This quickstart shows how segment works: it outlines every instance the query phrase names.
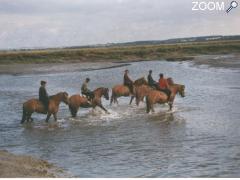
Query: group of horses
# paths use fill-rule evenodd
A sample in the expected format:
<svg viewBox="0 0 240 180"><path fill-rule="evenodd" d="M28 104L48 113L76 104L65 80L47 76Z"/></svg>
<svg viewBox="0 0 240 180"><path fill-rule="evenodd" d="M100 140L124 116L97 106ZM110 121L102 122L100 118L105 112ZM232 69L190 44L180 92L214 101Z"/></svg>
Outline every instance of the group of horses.
<svg viewBox="0 0 240 180"><path fill-rule="evenodd" d="M94 98L90 101L84 96L80 96L79 94L73 95L70 98L67 92L61 92L55 95L49 97L49 103L47 111L41 102L37 99L31 99L23 103L23 111L21 123L33 121L32 117L31 117L34 112L43 114L47 114L46 122L48 122L52 114L56 122L57 120L57 111L58 113L60 103L62 102L68 105L72 117L76 117L78 112L79 108L94 108L98 106L102 109L107 113L109 113L106 108L102 104L101 100L103 96L106 100L109 100L109 89L107 88L101 87L94 90ZM146 97L146 110L148 114L150 111L154 112L153 105L157 103L162 104L167 103L169 104L169 108L171 111L176 94L180 94L181 98L185 96L185 86L180 84L175 84L172 80L172 78L168 78L169 87L171 91L171 95L170 98L164 93L149 86L147 82L144 77L136 80L133 84L133 93L131 93L128 87L123 85L117 85L112 88L112 95L110 101L111 106L113 102L118 104L118 98L123 96L127 97L131 97L129 105L136 98L136 105L138 106L140 102L144 100L144 97Z"/></svg>

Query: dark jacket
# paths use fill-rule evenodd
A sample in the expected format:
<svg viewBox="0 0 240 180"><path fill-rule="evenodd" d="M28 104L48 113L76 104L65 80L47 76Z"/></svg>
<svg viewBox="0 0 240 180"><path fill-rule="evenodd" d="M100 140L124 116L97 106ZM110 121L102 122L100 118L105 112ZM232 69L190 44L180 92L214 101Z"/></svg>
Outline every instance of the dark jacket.
<svg viewBox="0 0 240 180"><path fill-rule="evenodd" d="M46 87L41 86L39 89L39 100L44 103L48 102L49 99L48 94L45 88Z"/></svg>
<svg viewBox="0 0 240 180"><path fill-rule="evenodd" d="M155 86L156 85L156 81L154 81L151 74L149 74L148 77L148 82L149 86Z"/></svg>
<svg viewBox="0 0 240 180"><path fill-rule="evenodd" d="M124 77L124 85L126 85L133 84L133 82L125 72Z"/></svg>

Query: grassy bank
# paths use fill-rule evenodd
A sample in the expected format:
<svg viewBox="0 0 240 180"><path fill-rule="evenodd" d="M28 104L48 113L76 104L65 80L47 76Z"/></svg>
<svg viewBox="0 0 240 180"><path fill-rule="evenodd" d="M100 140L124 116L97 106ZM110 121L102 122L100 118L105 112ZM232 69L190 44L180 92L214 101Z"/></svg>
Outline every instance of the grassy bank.
<svg viewBox="0 0 240 180"><path fill-rule="evenodd" d="M30 50L8 51L0 51L0 64L17 63L59 63L82 62L89 62L110 61L115 62L124 61L147 60L157 60L166 59L170 61L188 60L194 58L192 57L196 55L207 54L217 54L240 53L240 41L211 41L213 42L185 43L179 44L157 45L133 46L118 47L78 48L72 48L37 50Z"/></svg>

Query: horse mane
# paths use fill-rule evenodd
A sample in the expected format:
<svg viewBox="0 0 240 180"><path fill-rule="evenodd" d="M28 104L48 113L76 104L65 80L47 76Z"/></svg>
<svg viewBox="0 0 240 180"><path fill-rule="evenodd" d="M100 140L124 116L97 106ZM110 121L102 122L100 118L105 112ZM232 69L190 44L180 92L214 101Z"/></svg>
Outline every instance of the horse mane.
<svg viewBox="0 0 240 180"><path fill-rule="evenodd" d="M141 85L148 82L147 81L145 78L146 77L142 77L134 81L134 84L137 85Z"/></svg>
<svg viewBox="0 0 240 180"><path fill-rule="evenodd" d="M101 89L105 89L107 88L101 87L98 88L93 91L95 92Z"/></svg>
<svg viewBox="0 0 240 180"><path fill-rule="evenodd" d="M52 99L60 95L61 94L65 93L64 92L60 92L54 95L49 96L49 99Z"/></svg>

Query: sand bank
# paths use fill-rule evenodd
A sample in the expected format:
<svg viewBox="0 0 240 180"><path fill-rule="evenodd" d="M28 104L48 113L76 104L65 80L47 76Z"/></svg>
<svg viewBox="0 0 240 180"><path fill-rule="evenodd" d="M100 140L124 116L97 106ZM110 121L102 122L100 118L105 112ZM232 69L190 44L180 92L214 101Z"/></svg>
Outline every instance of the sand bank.
<svg viewBox="0 0 240 180"><path fill-rule="evenodd" d="M35 178L36 177L66 177L66 175L62 169L58 168L52 164L48 163L47 161L36 159L30 156L16 155L15 155L3 150L0 150L0 178L13 178L17 177L22 178L31 177Z"/></svg>

